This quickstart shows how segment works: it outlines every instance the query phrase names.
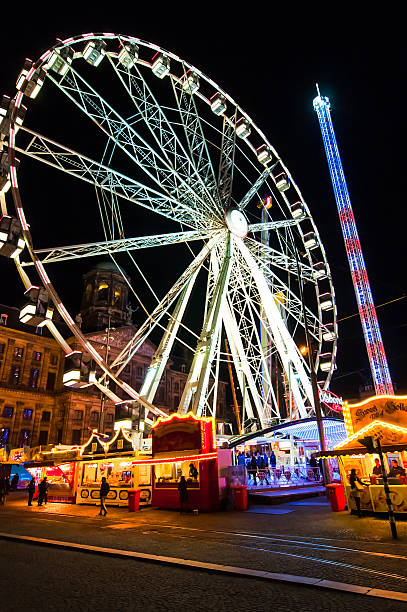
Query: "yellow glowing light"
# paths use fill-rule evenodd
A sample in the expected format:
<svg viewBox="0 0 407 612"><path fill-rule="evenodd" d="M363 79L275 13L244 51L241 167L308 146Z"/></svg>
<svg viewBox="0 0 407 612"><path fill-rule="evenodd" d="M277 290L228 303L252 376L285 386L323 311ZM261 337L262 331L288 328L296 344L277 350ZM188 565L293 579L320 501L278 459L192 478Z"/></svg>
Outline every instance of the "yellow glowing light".
<svg viewBox="0 0 407 612"><path fill-rule="evenodd" d="M308 349L307 346L301 346L299 349L300 353L303 355L307 354L308 353Z"/></svg>
<svg viewBox="0 0 407 612"><path fill-rule="evenodd" d="M352 435L344 441L335 446L334 450L342 448L349 443L353 441L362 437L367 432L377 427L383 427L391 431L407 434L407 428L402 427L384 422L379 420L374 421Z"/></svg>

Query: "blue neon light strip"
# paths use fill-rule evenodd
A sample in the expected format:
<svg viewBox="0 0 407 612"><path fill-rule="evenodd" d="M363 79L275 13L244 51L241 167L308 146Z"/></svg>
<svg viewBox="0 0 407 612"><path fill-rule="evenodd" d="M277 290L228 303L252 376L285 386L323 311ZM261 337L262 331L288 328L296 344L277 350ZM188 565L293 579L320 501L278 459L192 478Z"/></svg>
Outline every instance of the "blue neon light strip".
<svg viewBox="0 0 407 612"><path fill-rule="evenodd" d="M377 395L386 394L393 394L393 388L377 317L355 221L342 165L330 113L330 107L329 98L318 96L313 103L318 117L336 201L356 297L366 345L376 393Z"/></svg>

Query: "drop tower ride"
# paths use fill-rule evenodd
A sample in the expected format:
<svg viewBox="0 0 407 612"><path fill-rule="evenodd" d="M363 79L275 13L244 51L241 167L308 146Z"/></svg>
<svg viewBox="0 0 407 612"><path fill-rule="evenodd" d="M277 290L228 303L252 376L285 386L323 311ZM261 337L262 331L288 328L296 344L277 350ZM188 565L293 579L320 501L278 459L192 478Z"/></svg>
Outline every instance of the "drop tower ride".
<svg viewBox="0 0 407 612"><path fill-rule="evenodd" d="M341 160L330 113L330 103L328 97L321 97L317 83L317 90L318 96L312 101L318 117L340 220L360 317L376 394L381 395L386 394L393 395L393 388L382 339L358 234Z"/></svg>

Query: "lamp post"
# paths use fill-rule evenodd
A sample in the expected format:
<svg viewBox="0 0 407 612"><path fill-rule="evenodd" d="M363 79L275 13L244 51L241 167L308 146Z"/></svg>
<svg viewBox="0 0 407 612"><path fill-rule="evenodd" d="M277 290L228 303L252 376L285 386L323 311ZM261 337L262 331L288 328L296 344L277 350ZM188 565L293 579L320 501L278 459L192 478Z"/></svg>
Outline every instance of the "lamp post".
<svg viewBox="0 0 407 612"><path fill-rule="evenodd" d="M326 451L326 446L323 426L321 406L320 402L318 385L317 381L313 351L313 346L309 330L306 314L302 283L299 265L299 255L293 239L293 246L295 250L296 258L297 275L299 286L300 299L303 313L306 342L310 372L311 383L313 396L315 414L318 430L321 453ZM323 459L323 476L324 486L330 483L329 467L326 459Z"/></svg>

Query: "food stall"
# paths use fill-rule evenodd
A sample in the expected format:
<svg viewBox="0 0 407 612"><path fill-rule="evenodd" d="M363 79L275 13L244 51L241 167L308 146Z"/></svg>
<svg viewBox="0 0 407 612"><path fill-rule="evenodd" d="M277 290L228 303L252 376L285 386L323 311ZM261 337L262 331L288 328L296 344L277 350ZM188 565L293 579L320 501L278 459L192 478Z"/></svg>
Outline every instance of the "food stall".
<svg viewBox="0 0 407 612"><path fill-rule="evenodd" d="M81 449L80 453L79 472L76 501L79 504L99 504L100 497L99 492L102 477L106 477L110 489L106 502L109 505L128 506L128 491L132 489L140 489L140 505L146 505L151 504L151 462L143 462L143 455L136 454L136 446L134 441L124 429L120 428L112 440L105 443L95 431Z"/></svg>
<svg viewBox="0 0 407 612"><path fill-rule="evenodd" d="M180 504L178 486L182 475L187 480L188 508L203 511L211 511L219 508L219 491L215 423L212 417L197 417L191 413L184 415L174 413L168 417L164 418L160 417L154 424L152 428L152 452L153 474L152 502L154 506L165 508L179 508Z"/></svg>
<svg viewBox="0 0 407 612"><path fill-rule="evenodd" d="M387 504L382 479L379 474L374 474L375 460L379 455L369 451L361 441L368 437L379 439L384 456L386 470L388 477L391 499L395 513L407 513L407 480L405 475L407 466L407 396L380 395L371 397L361 402L354 404L344 403L344 416L348 438L336 445L333 450L317 454L326 457L337 457L342 481L344 485L347 505L349 510L356 510L356 505L349 482L349 476L352 469L356 469L356 474L367 486L360 490L361 510L377 513L387 512ZM396 461L398 469L392 469Z"/></svg>
<svg viewBox="0 0 407 612"><path fill-rule="evenodd" d="M41 480L46 476L48 483L48 488L47 497L49 502L71 503L75 503L78 472L78 467L77 458L80 446L71 446L57 445L48 451L44 451L32 454L32 460L24 462L24 467L35 480L36 488Z"/></svg>

